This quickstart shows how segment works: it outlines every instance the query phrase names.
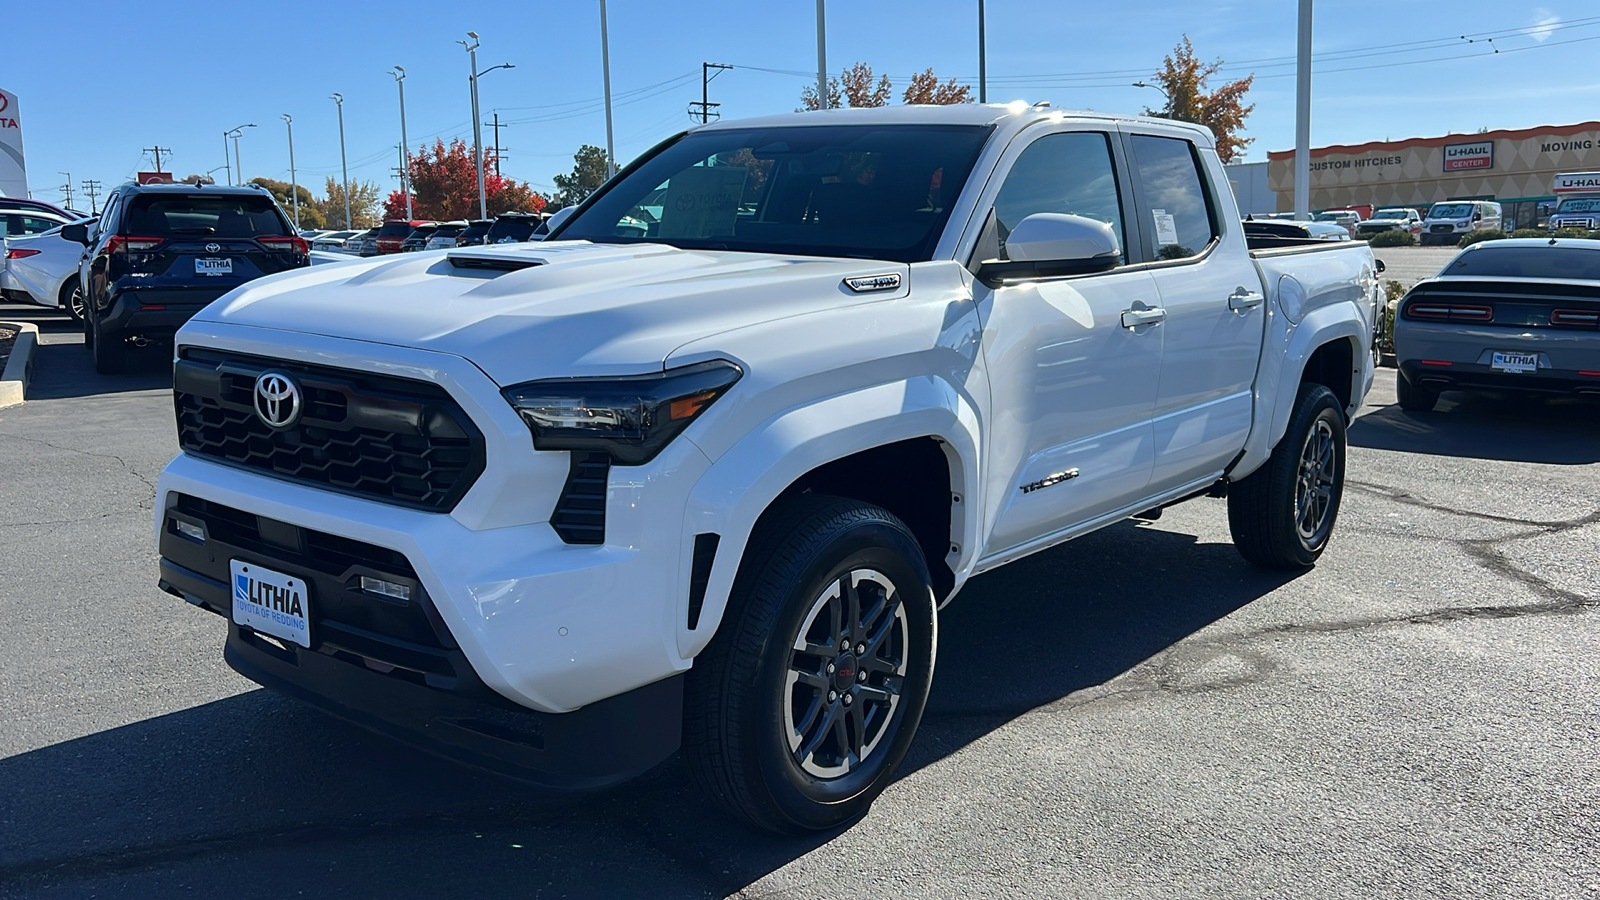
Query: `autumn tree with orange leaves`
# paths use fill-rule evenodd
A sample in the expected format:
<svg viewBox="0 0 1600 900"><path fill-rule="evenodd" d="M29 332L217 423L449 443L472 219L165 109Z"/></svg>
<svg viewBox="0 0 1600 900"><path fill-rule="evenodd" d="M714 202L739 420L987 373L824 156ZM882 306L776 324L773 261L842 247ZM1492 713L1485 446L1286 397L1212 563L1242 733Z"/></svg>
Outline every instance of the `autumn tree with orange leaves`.
<svg viewBox="0 0 1600 900"><path fill-rule="evenodd" d="M410 159L410 182L413 189L413 214L418 219L453 220L477 218L478 210L476 170L470 148L459 138L447 145L438 139L432 149L424 147ZM548 201L526 184L493 173L496 156L490 151L485 154L484 191L488 214L492 216L505 211L539 212ZM385 219L405 218L405 195L398 190L391 193L384 204Z"/></svg>
<svg viewBox="0 0 1600 900"><path fill-rule="evenodd" d="M828 108L842 108L882 107L889 104L892 97L892 86L888 75L878 76L868 64L858 62L846 69L839 78L828 79ZM914 75L902 95L905 104L931 104L946 105L972 102L970 86L958 85L953 78L942 84L930 68ZM802 111L819 109L818 96L815 86L807 86L801 94Z"/></svg>
<svg viewBox="0 0 1600 900"><path fill-rule="evenodd" d="M1199 124L1208 127L1215 134L1218 154L1224 163L1233 162L1254 139L1239 136L1246 118L1254 110L1254 104L1244 105L1243 99L1253 83L1254 75L1230 82L1211 92L1207 92L1208 79L1220 69L1223 60L1206 63L1199 62L1189 37L1184 35L1181 43L1164 60L1163 69L1153 75L1169 99L1162 109L1146 109L1144 114Z"/></svg>

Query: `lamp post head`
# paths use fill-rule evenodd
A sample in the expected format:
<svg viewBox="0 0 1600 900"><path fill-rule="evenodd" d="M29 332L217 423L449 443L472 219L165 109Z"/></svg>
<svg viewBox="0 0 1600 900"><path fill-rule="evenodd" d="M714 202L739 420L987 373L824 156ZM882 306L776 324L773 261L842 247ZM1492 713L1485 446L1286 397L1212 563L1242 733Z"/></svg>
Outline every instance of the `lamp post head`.
<svg viewBox="0 0 1600 900"><path fill-rule="evenodd" d="M336 104L342 106L343 98L341 93L336 92L330 95L331 99L335 100Z"/></svg>
<svg viewBox="0 0 1600 900"><path fill-rule="evenodd" d="M281 118L287 123L292 124L292 117L289 113L281 114Z"/></svg>
<svg viewBox="0 0 1600 900"><path fill-rule="evenodd" d="M397 81L402 81L406 76L405 70L402 66L396 65L391 73Z"/></svg>

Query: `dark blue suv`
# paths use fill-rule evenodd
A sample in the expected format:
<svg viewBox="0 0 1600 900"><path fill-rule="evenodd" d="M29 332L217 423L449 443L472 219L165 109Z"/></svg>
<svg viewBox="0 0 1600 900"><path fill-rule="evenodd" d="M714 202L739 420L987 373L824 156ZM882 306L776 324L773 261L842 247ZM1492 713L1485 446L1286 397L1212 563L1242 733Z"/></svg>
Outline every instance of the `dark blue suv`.
<svg viewBox="0 0 1600 900"><path fill-rule="evenodd" d="M80 283L84 285L85 341L94 356L95 369L105 375L123 372L128 343L169 337L200 309L248 280L309 265L309 248L269 193L255 186L225 187L178 184L145 185L125 184L111 194L93 234L85 224L64 226L62 236L88 247L80 266Z"/></svg>

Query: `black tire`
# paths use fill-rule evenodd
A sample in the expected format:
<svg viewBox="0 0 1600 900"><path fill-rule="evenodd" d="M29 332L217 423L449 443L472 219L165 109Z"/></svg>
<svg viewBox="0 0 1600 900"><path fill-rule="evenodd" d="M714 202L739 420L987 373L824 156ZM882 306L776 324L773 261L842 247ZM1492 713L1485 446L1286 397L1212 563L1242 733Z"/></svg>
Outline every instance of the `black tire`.
<svg viewBox="0 0 1600 900"><path fill-rule="evenodd" d="M125 336L122 332L103 328L99 321L92 321L90 325L90 341L95 370L102 375L116 375L125 373L127 345Z"/></svg>
<svg viewBox="0 0 1600 900"><path fill-rule="evenodd" d="M1230 529L1238 551L1250 563L1269 569L1297 569L1312 566L1324 551L1332 532L1342 497L1346 457L1346 434L1344 414L1336 396L1326 386L1308 383L1300 386L1288 428L1266 464L1229 487L1228 505Z"/></svg>
<svg viewBox="0 0 1600 900"><path fill-rule="evenodd" d="M1428 412L1434 409L1439 398L1439 392L1411 382L1402 371L1397 377L1397 390L1398 404L1403 410L1417 412Z"/></svg>
<svg viewBox="0 0 1600 900"><path fill-rule="evenodd" d="M67 313L74 323L83 325L83 297L78 288L79 283L77 277L71 277L62 287L58 298L61 309Z"/></svg>
<svg viewBox="0 0 1600 900"><path fill-rule="evenodd" d="M779 501L762 518L741 561L727 610L715 635L687 675L683 755L696 782L730 813L766 830L790 834L836 827L860 818L891 780L918 728L931 682L935 650L935 603L925 560L914 537L900 520L881 508L843 498L805 494ZM856 620L853 636L831 626L833 612ZM820 652L795 648L797 641Z"/></svg>

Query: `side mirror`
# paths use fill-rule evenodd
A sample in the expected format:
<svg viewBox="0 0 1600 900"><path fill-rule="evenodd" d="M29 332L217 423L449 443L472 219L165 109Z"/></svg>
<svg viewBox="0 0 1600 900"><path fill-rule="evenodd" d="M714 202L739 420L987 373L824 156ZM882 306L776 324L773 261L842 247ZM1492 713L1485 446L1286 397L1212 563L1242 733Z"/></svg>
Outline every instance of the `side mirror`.
<svg viewBox="0 0 1600 900"><path fill-rule="evenodd" d="M576 206L567 206L556 212L546 221L546 235L552 234L566 221L576 212Z"/></svg>
<svg viewBox="0 0 1600 900"><path fill-rule="evenodd" d="M1012 229L1005 242L1006 260L988 260L981 262L976 277L989 287L996 287L1008 280L1090 274L1112 270L1120 261L1120 246L1115 231L1107 224L1098 220L1069 214L1035 213L1024 218Z"/></svg>
<svg viewBox="0 0 1600 900"><path fill-rule="evenodd" d="M1480 221L1484 218L1481 212L1475 212L1473 215L1473 221Z"/></svg>
<svg viewBox="0 0 1600 900"><path fill-rule="evenodd" d="M1382 259L1375 259L1375 268L1377 273L1381 274L1386 271L1386 265Z"/></svg>
<svg viewBox="0 0 1600 900"><path fill-rule="evenodd" d="M87 247L90 243L87 225L82 223L63 224L60 234L63 239L78 243Z"/></svg>

